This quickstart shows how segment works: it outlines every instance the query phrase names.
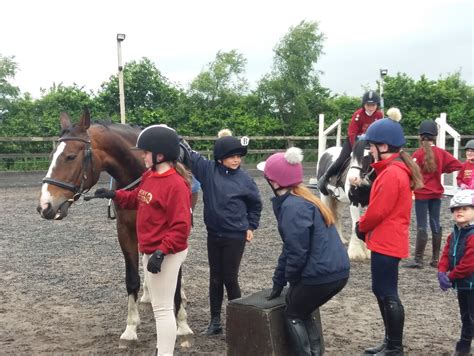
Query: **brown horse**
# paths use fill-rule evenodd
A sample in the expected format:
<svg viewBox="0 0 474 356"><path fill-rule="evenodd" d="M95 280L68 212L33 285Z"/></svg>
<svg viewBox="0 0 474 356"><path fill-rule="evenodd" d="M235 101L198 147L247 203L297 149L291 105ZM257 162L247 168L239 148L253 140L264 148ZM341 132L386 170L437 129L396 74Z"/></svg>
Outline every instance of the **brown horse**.
<svg viewBox="0 0 474 356"><path fill-rule="evenodd" d="M72 125L68 114L61 112L60 121L62 131L48 171L43 181L39 203L37 210L43 218L51 220L59 220L66 217L70 206L87 191L96 184L102 171L106 171L115 181L115 188L125 188L139 178L145 169L144 163L137 152L130 149L136 143L139 131L126 125L114 124L90 124L90 113L85 109L78 124ZM127 326L120 339L126 341L137 341L137 327L140 322L137 298L140 287L139 264L139 257L135 223L136 219L136 211L122 209L115 205L118 239L125 259L126 287L128 294L128 309ZM193 333L187 323L184 306L185 298L181 288L181 272L175 295L175 303L177 312L178 335L189 335ZM141 302L148 300L145 285L145 293Z"/></svg>

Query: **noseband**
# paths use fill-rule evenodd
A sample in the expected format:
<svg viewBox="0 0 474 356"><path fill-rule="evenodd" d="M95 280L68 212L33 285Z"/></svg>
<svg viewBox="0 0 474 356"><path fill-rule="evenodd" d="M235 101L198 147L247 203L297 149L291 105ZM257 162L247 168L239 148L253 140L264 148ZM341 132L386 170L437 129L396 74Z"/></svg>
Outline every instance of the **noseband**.
<svg viewBox="0 0 474 356"><path fill-rule="evenodd" d="M84 192L84 184L88 177L87 174L89 167L92 167L92 172L93 174L92 156L92 152L91 143L90 139L86 139L78 137L63 137L65 138L59 138L57 142L61 143L65 141L79 141L85 143L86 147L84 151L84 155L81 173L81 180L80 185L77 185L61 181L51 178L46 177L42 179L42 182L56 186L70 191L74 193L74 195L71 201L77 201Z"/></svg>

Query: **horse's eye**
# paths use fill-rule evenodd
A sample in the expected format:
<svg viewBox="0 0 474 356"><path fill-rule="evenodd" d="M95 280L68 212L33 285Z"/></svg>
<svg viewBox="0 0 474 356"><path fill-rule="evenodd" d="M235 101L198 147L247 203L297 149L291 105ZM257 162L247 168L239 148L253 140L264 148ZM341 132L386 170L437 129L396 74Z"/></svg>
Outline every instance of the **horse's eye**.
<svg viewBox="0 0 474 356"><path fill-rule="evenodd" d="M78 156L75 154L71 154L66 156L66 161L71 161L76 160L74 159Z"/></svg>

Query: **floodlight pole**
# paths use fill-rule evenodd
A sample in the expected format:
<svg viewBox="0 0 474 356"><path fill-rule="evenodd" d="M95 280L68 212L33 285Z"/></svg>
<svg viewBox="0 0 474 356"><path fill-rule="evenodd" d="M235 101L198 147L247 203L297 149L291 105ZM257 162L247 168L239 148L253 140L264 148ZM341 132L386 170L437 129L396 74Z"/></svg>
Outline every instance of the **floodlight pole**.
<svg viewBox="0 0 474 356"><path fill-rule="evenodd" d="M123 71L122 60L121 43L125 38L125 34L117 34L117 42L118 64L118 70L119 92L120 113L121 123L121 124L125 124L126 120L125 115L125 105L124 86Z"/></svg>

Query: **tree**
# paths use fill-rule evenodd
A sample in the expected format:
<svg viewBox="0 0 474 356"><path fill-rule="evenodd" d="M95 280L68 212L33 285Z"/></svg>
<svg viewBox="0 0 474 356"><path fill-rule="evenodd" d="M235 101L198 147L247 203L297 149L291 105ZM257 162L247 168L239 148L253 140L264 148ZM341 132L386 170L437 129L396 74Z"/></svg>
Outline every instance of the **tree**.
<svg viewBox="0 0 474 356"><path fill-rule="evenodd" d="M324 35L319 29L318 23L303 21L295 27L291 27L289 31L275 48L274 62L272 72L268 74L260 81L257 91L263 102L269 106L275 115L279 117L283 126L285 134L298 132L298 127L305 126L305 121L312 118L318 105L329 95L329 90L321 87L319 81L319 72L315 69L315 65L322 54Z"/></svg>
<svg viewBox="0 0 474 356"><path fill-rule="evenodd" d="M137 124L143 126L160 123L165 123L174 127L179 126L186 116L183 111L187 106L181 103L186 100L186 96L184 92L173 85L167 80L150 60L146 58L142 58L139 62L134 61L127 63L124 67L125 108L127 117L127 123ZM103 83L96 99L97 106L104 110L103 114L111 118L115 121L119 122L119 100L118 77L115 75L110 77L108 82Z"/></svg>
<svg viewBox="0 0 474 356"><path fill-rule="evenodd" d="M385 79L385 97L386 107L396 106L401 109L403 116L402 122L406 134L411 135L417 135L419 125L423 120L436 118L443 112L448 113L448 121L460 134L469 135L474 131L474 88L461 79L460 73L455 73L439 79L436 81L427 79L423 74L418 81L409 77L404 73L398 73L393 77L387 76Z"/></svg>
<svg viewBox="0 0 474 356"><path fill-rule="evenodd" d="M4 116L8 111L11 101L19 95L19 88L11 84L8 80L14 79L17 69L17 64L14 60L14 57L5 57L0 53L0 120L2 120Z"/></svg>
<svg viewBox="0 0 474 356"><path fill-rule="evenodd" d="M248 87L248 83L243 76L245 72L245 68L247 61L244 56L235 50L228 52L223 52L219 51L216 55L215 60L209 63L206 70L203 70L192 82L190 88L190 94L195 95L213 104L218 99L223 99L229 95L242 95Z"/></svg>

